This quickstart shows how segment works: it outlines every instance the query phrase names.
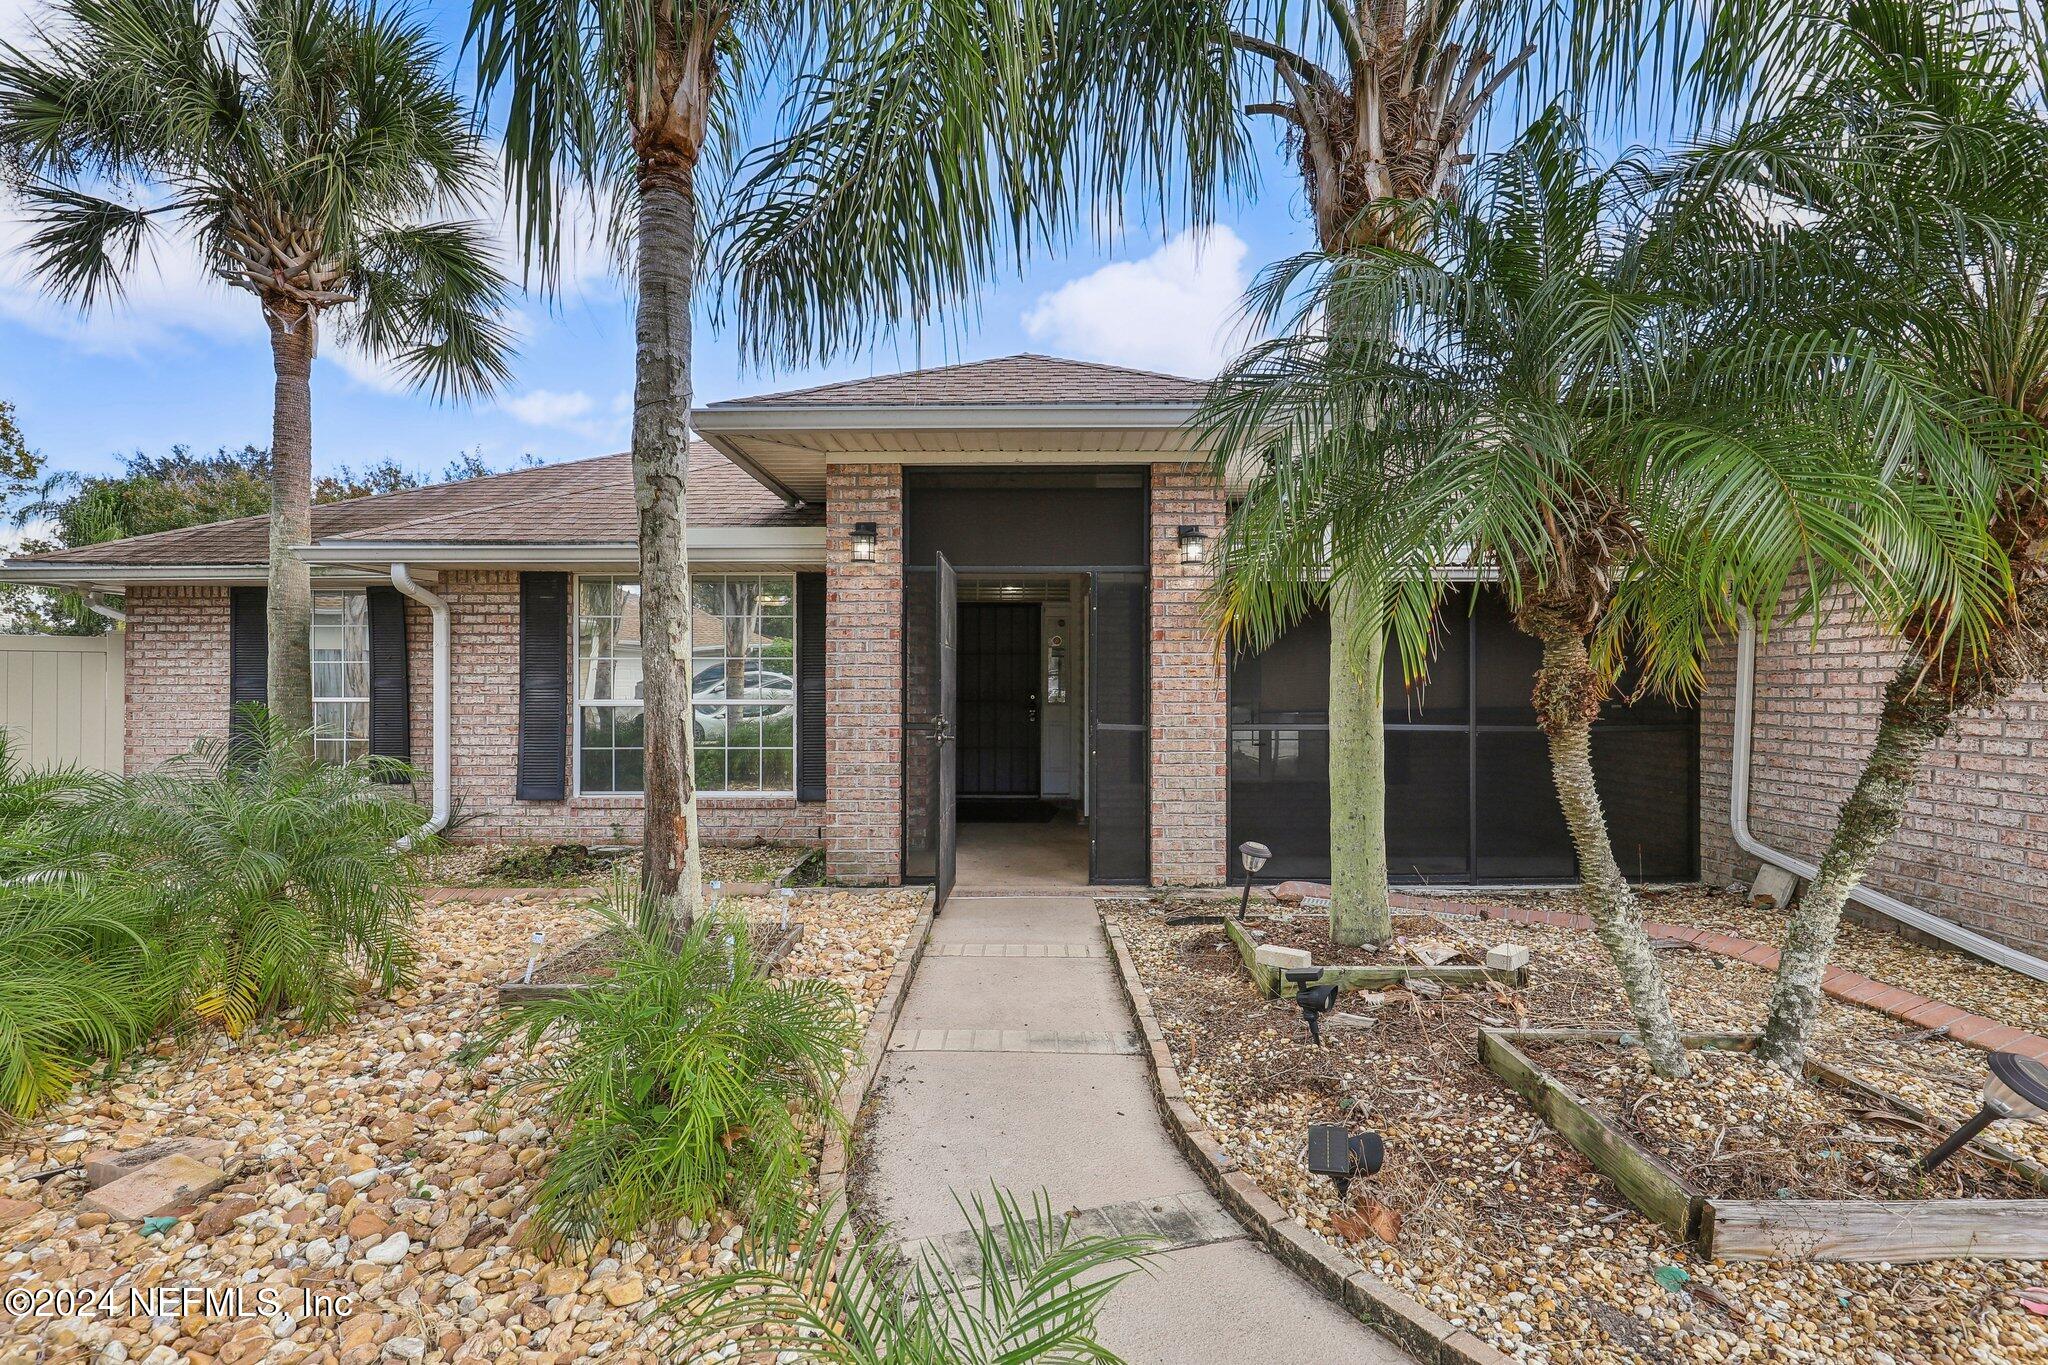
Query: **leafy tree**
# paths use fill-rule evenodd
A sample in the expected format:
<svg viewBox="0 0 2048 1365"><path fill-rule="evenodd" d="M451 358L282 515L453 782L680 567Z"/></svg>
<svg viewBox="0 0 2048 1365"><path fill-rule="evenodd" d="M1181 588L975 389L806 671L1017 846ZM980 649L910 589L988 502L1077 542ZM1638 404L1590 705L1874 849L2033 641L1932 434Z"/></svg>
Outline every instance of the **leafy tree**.
<svg viewBox="0 0 2048 1365"><path fill-rule="evenodd" d="M1739 611L1772 608L1801 571L1815 594L1840 583L1895 619L1912 606L1980 612L1997 590L1982 572L1982 521L1946 490L1895 490L1887 479L1900 452L1933 451L1967 468L1959 424L1934 394L1863 349L1775 323L1767 307L1741 307L1720 282L1749 268L1773 231L1727 199L1654 196L1633 164L1593 169L1574 125L1551 114L1490 165L1463 205L1432 211L1416 250L1382 248L1334 262L1314 257L1301 314L1285 335L1253 349L1219 380L1207 417L1223 451L1283 443L1290 458L1249 490L1223 557L1229 584L1307 583L1330 560L1388 608L1411 672L1421 671L1450 565L1499 583L1518 628L1542 646L1532 696L1596 932L1618 971L1646 1049L1661 1074L1682 1074L1687 1064L1637 902L1615 859L1592 767L1590 727L1629 663L1640 665L1639 686L1682 697L1700 683L1704 653ZM1339 311L1373 323L1353 330L1319 324Z"/></svg>
<svg viewBox="0 0 2048 1365"><path fill-rule="evenodd" d="M1184 152L1206 187L1217 149L1236 139L1227 91L1200 55L1217 51L1221 15L1162 0L1032 1L1016 8L941 0L894 0L878 5L750 0L474 1L471 24L480 88L503 116L508 166L530 260L553 269L566 194L614 204L636 285L636 362L632 449L639 527L646 721L644 867L650 885L682 922L701 900L689 710L690 611L685 542L692 308L700 276L700 173L744 157L737 135L770 116L756 105L763 91L789 83L789 118L802 127L770 165L789 166L814 131L829 142L826 179L812 183L833 205L817 234L759 204L741 238L790 230L810 249L736 261L742 301L770 276L760 308L746 301L742 324L761 350L848 347L870 331L928 317L933 278L961 286L999 264L998 238L1021 244L1097 208L1112 210L1125 173L1161 169ZM875 60L911 55L861 93ZM826 108L851 120L817 125L809 116ZM861 167L861 148L898 160Z"/></svg>
<svg viewBox="0 0 2048 1365"><path fill-rule="evenodd" d="M177 222L222 281L255 297L270 334L274 382L268 635L270 706L292 733L310 732L310 569L290 552L308 539L312 490L311 369L323 318L334 316L341 340L394 359L409 380L443 397L485 392L507 377L506 282L491 258L484 224L433 218L476 197L491 164L425 30L400 10L332 0L54 0L31 49L0 45L0 162L11 166L32 227L26 250L34 270L51 291L88 309L116 292L161 219ZM134 188L133 203L101 192L108 184Z"/></svg>
<svg viewBox="0 0 2048 1365"><path fill-rule="evenodd" d="M16 500L13 515L16 526L37 528L19 547L20 554L34 554L268 513L271 466L268 450L254 445L200 456L185 446L174 446L166 456L137 453L122 458L120 474L87 476L65 470L50 474ZM43 633L94 635L110 628L107 619L89 610L77 592L7 585L0 592L11 626ZM425 486L435 480L385 459L353 471L347 464L313 478L313 500L319 504ZM439 481L456 481L500 472L471 451L448 463Z"/></svg>
<svg viewBox="0 0 2048 1365"><path fill-rule="evenodd" d="M43 458L29 448L16 420L13 405L0 400L0 501L10 501L34 485L42 474Z"/></svg>
<svg viewBox="0 0 2048 1365"><path fill-rule="evenodd" d="M1696 170L1709 192L1732 184L1784 209L1794 243L1828 289L1807 306L1814 322L1889 354L1897 365L1977 415L1991 544L1985 553L2002 591L1982 615L1932 607L1896 622L1909 651L1885 690L1873 749L1839 813L1816 876L1791 912L1759 1054L1798 1075L1821 1010L1821 983L1847 897L1898 830L1927 758L1961 713L1998 704L2026 682L2048 677L2048 237L2048 123L2040 104L2048 79L2042 47L2020 41L2021 26L1998 23L2001 10L1868 0L1829 24L1811 25L1785 80L1794 93L1781 107L1700 153ZM1907 464L1901 476L1931 487L1954 477L1948 467Z"/></svg>

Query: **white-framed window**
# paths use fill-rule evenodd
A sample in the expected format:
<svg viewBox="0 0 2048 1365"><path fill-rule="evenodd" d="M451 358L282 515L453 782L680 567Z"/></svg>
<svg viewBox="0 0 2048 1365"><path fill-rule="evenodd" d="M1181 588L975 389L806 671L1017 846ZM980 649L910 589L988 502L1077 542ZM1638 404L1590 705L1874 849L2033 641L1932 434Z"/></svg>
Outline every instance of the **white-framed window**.
<svg viewBox="0 0 2048 1365"><path fill-rule="evenodd" d="M319 759L344 763L368 754L369 724L369 634L366 593L360 590L318 592L314 595L310 644L315 754Z"/></svg>
<svg viewBox="0 0 2048 1365"><path fill-rule="evenodd" d="M693 576L691 696L697 791L708 794L793 794L795 739L794 578L789 573ZM635 579L591 576L578 579L576 642L576 770L580 794L638 793L644 790L644 682L641 670L640 589Z"/></svg>

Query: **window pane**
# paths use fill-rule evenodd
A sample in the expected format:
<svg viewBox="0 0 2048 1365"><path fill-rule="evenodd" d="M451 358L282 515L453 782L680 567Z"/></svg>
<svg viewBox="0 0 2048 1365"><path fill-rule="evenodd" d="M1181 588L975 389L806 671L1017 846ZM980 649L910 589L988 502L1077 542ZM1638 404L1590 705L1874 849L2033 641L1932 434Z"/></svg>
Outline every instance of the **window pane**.
<svg viewBox="0 0 2048 1365"><path fill-rule="evenodd" d="M343 695L343 666L337 658L323 658L320 652L316 650L312 667L312 684L314 697L331 698Z"/></svg>
<svg viewBox="0 0 2048 1365"><path fill-rule="evenodd" d="M366 657L356 656L344 661L342 678L343 696L367 699L369 693L369 665Z"/></svg>
<svg viewBox="0 0 2048 1365"><path fill-rule="evenodd" d="M644 709L639 706L619 706L611 709L613 713L614 737L612 741L619 748L638 748L644 745Z"/></svg>
<svg viewBox="0 0 2048 1365"><path fill-rule="evenodd" d="M580 770L580 788L585 792L609 792L612 788L612 751L605 748L586 748L582 751Z"/></svg>
<svg viewBox="0 0 2048 1365"><path fill-rule="evenodd" d="M722 747L698 748L695 756L696 786L701 791L717 791L725 789L725 753Z"/></svg>
<svg viewBox="0 0 2048 1365"><path fill-rule="evenodd" d="M1575 875L1576 861L1554 784L1545 737L1539 732L1482 733L1477 739L1479 789L1482 796L1476 840L1478 856L1477 877L1483 881L1508 881L1524 879L1565 879Z"/></svg>
<svg viewBox="0 0 2048 1365"><path fill-rule="evenodd" d="M754 791L760 789L761 768L760 753L750 749L732 749L727 756L727 789L735 791Z"/></svg>
<svg viewBox="0 0 2048 1365"><path fill-rule="evenodd" d="M367 742L368 732L368 703L361 701L350 701L342 704L345 736L353 742Z"/></svg>
<svg viewBox="0 0 2048 1365"><path fill-rule="evenodd" d="M615 791L638 794L644 790L643 753L637 748L615 750Z"/></svg>
<svg viewBox="0 0 2048 1365"><path fill-rule="evenodd" d="M582 723L581 744L585 749L608 747L612 744L614 707L587 706L582 709Z"/></svg>
<svg viewBox="0 0 2048 1365"><path fill-rule="evenodd" d="M762 766L761 773L762 790L770 791L788 791L793 789L793 762L791 752L785 749L764 751L761 757Z"/></svg>

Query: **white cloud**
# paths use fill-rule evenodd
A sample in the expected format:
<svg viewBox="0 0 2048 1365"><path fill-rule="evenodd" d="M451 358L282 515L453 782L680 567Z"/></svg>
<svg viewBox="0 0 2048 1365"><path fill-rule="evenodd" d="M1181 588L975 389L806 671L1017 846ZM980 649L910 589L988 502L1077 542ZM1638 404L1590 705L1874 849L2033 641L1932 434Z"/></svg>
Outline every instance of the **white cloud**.
<svg viewBox="0 0 2048 1365"><path fill-rule="evenodd" d="M1067 354L1098 361L1197 376L1215 375L1237 352L1242 338L1238 314L1246 284L1245 263L1249 247L1230 228L1218 225L1199 232L1180 232L1143 259L1113 262L1041 296L1021 320L1029 337Z"/></svg>
<svg viewBox="0 0 2048 1365"><path fill-rule="evenodd" d="M142 255L125 275L123 293L100 302L89 315L45 292L31 273L29 259L21 249L33 232L18 199L0 194L0 315L87 353L97 355L132 355L167 345L181 336L231 340L261 337L265 331L256 299L229 287L211 273L173 222L146 237Z"/></svg>
<svg viewBox="0 0 2048 1365"><path fill-rule="evenodd" d="M585 417L594 407L593 401L587 393L580 391L564 392L536 389L520 396L503 400L500 405L508 414L527 425L565 427Z"/></svg>

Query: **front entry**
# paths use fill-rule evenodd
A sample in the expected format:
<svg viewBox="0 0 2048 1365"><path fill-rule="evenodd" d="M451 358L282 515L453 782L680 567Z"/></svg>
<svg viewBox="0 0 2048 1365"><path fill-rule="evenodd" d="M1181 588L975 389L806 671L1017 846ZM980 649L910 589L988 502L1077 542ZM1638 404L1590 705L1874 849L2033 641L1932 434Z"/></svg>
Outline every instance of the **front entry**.
<svg viewBox="0 0 2048 1365"><path fill-rule="evenodd" d="M903 671L905 731L903 865L906 879L943 883L956 841L960 887L974 891L1079 889L1093 882L1144 882L1149 872L1148 578L1145 563L1145 481L1142 471L916 471L906 478ZM946 662L957 668L956 787L943 789L936 736L924 721L948 701L939 691Z"/></svg>

